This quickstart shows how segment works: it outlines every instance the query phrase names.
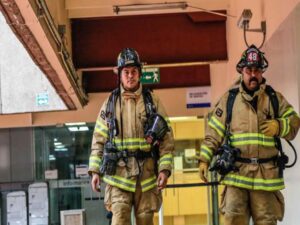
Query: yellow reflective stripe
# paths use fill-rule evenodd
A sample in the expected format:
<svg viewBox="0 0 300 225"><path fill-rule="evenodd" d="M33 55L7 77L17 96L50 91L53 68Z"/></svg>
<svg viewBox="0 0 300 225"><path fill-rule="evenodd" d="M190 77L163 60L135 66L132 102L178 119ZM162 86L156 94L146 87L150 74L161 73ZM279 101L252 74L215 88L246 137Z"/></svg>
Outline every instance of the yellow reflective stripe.
<svg viewBox="0 0 300 225"><path fill-rule="evenodd" d="M164 165L168 165L172 164L172 158L173 160L172 154L169 153L164 155L159 159L159 166Z"/></svg>
<svg viewBox="0 0 300 225"><path fill-rule="evenodd" d="M207 145L202 144L201 146L201 150L200 155L207 159L208 161L212 161L211 160L213 156L213 151L206 146Z"/></svg>
<svg viewBox="0 0 300 225"><path fill-rule="evenodd" d="M283 123L281 123L282 125L280 135L282 137L286 136L289 132L290 130L290 124L289 126L290 121L289 118L280 118L279 120Z"/></svg>
<svg viewBox="0 0 300 225"><path fill-rule="evenodd" d="M225 127L216 117L212 116L209 121L208 124L211 128L212 128L222 137L224 137L225 129Z"/></svg>
<svg viewBox="0 0 300 225"><path fill-rule="evenodd" d="M164 117L165 121L166 121L169 128L171 128L171 123L169 117Z"/></svg>
<svg viewBox="0 0 300 225"><path fill-rule="evenodd" d="M232 146L250 145L252 144L256 145L260 145L264 146L273 147L275 146L275 142L273 137L270 137L260 133L245 133L241 134L234 134L230 136L230 141Z"/></svg>
<svg viewBox="0 0 300 225"><path fill-rule="evenodd" d="M101 163L101 160L99 156L98 156L92 155L94 156L90 156L89 161L89 167L94 167L98 168Z"/></svg>
<svg viewBox="0 0 300 225"><path fill-rule="evenodd" d="M141 182L142 192L145 192L155 187L156 187L157 183L156 182L156 176L153 176Z"/></svg>
<svg viewBox="0 0 300 225"><path fill-rule="evenodd" d="M89 162L89 168L93 168L98 169L100 168L99 163L91 162Z"/></svg>
<svg viewBox="0 0 300 225"><path fill-rule="evenodd" d="M118 187L124 190L130 191L131 192L135 192L136 185L136 181L134 181L127 179L121 177L116 175L112 176L107 176L106 174L103 179L106 183L111 185L114 186Z"/></svg>
<svg viewBox="0 0 300 225"><path fill-rule="evenodd" d="M95 131L99 133L106 138L108 137L108 129L106 125L102 122L98 120L96 122Z"/></svg>
<svg viewBox="0 0 300 225"><path fill-rule="evenodd" d="M274 191L284 189L284 182L283 178L271 179L251 178L243 176L232 174L228 174L224 179L222 183L226 185L230 185L239 187L253 190L257 190Z"/></svg>
<svg viewBox="0 0 300 225"><path fill-rule="evenodd" d="M123 141L120 139L115 139L115 144L118 150L122 150L126 149L133 150L138 149L145 150L150 149L151 145L146 142L144 138L126 138L128 139L123 139Z"/></svg>
<svg viewBox="0 0 300 225"><path fill-rule="evenodd" d="M297 114L291 106L290 108L288 108L286 112L281 116L283 118L288 117L292 115Z"/></svg>

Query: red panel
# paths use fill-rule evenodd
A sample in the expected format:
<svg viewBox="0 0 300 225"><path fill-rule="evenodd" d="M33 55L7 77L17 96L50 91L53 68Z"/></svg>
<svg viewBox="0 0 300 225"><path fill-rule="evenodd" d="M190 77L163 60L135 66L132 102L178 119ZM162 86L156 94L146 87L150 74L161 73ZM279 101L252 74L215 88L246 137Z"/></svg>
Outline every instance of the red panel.
<svg viewBox="0 0 300 225"><path fill-rule="evenodd" d="M117 55L123 47L133 47L139 52L142 61L149 64L174 63L219 60L227 60L226 31L226 18L221 16L209 14L204 12L197 12L195 13L185 13L150 15L128 16L120 16L105 18L83 19L78 19L72 20L72 27L73 55L76 68L114 66L116 62Z"/></svg>
<svg viewBox="0 0 300 225"><path fill-rule="evenodd" d="M210 86L210 71L208 65L203 65L201 66L173 67L160 68L160 84L150 85L146 85L154 89L169 88L183 87L202 86ZM111 71L96 71L94 72L83 72L83 78L84 82L83 83L85 89L87 93L100 92L108 92L112 90L117 87L117 76Z"/></svg>

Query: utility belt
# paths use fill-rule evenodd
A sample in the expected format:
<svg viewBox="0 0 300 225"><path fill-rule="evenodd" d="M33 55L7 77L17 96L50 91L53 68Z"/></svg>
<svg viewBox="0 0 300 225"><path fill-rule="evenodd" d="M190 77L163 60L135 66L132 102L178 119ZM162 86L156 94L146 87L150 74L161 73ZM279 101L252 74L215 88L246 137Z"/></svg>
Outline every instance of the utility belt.
<svg viewBox="0 0 300 225"><path fill-rule="evenodd" d="M152 150L147 152L139 149L135 151L130 151L126 149L121 151L119 151L114 147L112 148L104 148L103 162L101 167L100 169L100 173L108 175L115 175L118 161L122 158L127 164L128 158L133 157L137 159L138 160L143 160L147 158L154 158L154 154ZM108 146L111 147L113 146Z"/></svg>
<svg viewBox="0 0 300 225"><path fill-rule="evenodd" d="M270 162L270 161L277 162L278 158L278 156L272 156L274 157L266 158L244 158L238 157L236 158L236 162L239 162L251 164L260 164Z"/></svg>
<svg viewBox="0 0 300 225"><path fill-rule="evenodd" d="M121 158L125 158L134 157L139 160L143 160L147 158L151 158L153 155L154 154L150 151L143 151L139 149L135 151L129 151L127 149L120 151L114 154L117 154L117 158L119 159Z"/></svg>
<svg viewBox="0 0 300 225"><path fill-rule="evenodd" d="M139 150L135 151L129 151L126 149L121 151L115 152L106 152L103 154L107 157L112 158L117 160L121 159L125 159L130 157L134 157L139 160L143 160L147 158L151 158L153 157L153 153L150 151L146 152L146 151Z"/></svg>

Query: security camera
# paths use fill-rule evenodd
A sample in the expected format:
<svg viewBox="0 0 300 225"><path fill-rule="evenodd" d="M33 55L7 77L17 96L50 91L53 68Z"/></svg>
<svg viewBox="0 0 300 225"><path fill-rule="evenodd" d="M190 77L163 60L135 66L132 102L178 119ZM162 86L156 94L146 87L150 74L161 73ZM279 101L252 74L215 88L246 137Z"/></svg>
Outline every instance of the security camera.
<svg viewBox="0 0 300 225"><path fill-rule="evenodd" d="M250 9L244 9L241 16L240 17L237 23L237 26L242 29L244 28L248 29L250 20L252 17L252 13Z"/></svg>

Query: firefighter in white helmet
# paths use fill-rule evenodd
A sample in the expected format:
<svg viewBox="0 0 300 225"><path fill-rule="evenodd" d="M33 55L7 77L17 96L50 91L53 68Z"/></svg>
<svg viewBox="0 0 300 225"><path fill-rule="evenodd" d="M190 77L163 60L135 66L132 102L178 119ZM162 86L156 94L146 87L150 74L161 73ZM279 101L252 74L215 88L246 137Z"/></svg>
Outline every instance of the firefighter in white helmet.
<svg viewBox="0 0 300 225"><path fill-rule="evenodd" d="M299 128L300 120L298 115L293 108L279 92L275 92L266 82L263 74L269 65L264 54L252 44L243 54L237 66L237 70L241 75L241 83L223 95L209 116L205 138L201 146L199 171L201 179L207 182L207 173L214 154L217 154L216 164L211 168L218 171L222 176L222 182L225 186L222 196L220 209L224 216L224 225L248 225L251 216L255 225L274 225L283 219L284 211L284 198L280 191L285 188L282 171L286 162L286 156L280 153L278 141L280 137L289 140L295 138ZM228 102L234 92L235 98L230 107Z"/></svg>
<svg viewBox="0 0 300 225"><path fill-rule="evenodd" d="M174 141L170 123L163 106L158 98L149 90L141 85L140 80L142 66L137 52L131 48L125 48L120 53L117 60L118 68L119 87L112 92L110 96L103 104L97 119L93 136L92 147L89 163L89 173L92 177L91 185L94 191L98 191L101 177L107 183L104 202L107 209L112 212L112 225L130 225L131 211L133 206L137 225L149 225L153 224L153 216L160 208L162 201L161 190L166 187L167 181L171 173L174 145Z"/></svg>

